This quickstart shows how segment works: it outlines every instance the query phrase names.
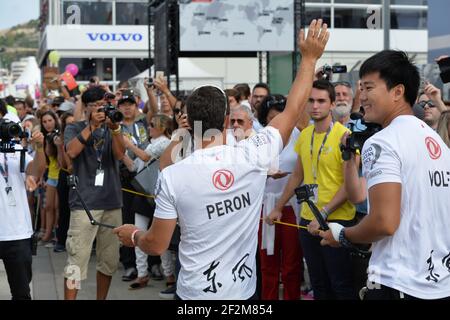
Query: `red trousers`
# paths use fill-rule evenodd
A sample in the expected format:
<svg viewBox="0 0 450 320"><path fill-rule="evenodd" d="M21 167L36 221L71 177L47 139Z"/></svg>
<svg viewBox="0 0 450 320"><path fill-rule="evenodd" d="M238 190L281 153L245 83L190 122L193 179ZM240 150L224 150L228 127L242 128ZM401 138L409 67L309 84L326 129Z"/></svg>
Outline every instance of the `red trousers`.
<svg viewBox="0 0 450 320"><path fill-rule="evenodd" d="M297 228L290 226L275 224L275 232L274 255L267 255L266 249L260 250L262 281L262 300L279 300L279 277L281 271L281 279L284 289L283 300L300 300L300 291L301 281L303 277L303 265L302 261L303 257L299 239L299 233ZM284 207L281 222L296 224L296 216L291 206ZM259 245L261 242L261 227L259 230Z"/></svg>

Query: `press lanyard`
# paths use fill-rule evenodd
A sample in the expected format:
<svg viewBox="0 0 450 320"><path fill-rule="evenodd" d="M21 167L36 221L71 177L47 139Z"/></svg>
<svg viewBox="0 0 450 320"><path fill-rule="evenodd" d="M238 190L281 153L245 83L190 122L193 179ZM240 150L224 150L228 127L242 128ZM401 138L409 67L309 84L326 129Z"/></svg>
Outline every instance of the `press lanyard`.
<svg viewBox="0 0 450 320"><path fill-rule="evenodd" d="M317 173L319 165L320 156L322 152L324 146L327 140L328 136L332 129L334 124L335 123L331 122L329 127L323 140L318 152L316 164L316 166L314 169L313 162L313 153L314 139L315 133L314 129L311 138L310 152L311 158L311 163L313 176L314 182L315 184L317 181Z"/></svg>
<svg viewBox="0 0 450 320"><path fill-rule="evenodd" d="M103 135L103 137L98 141L96 141L95 137L93 137L94 141L94 145L93 146L96 152L96 156L98 165L98 169L101 169L102 167L102 163L101 165L102 159L102 157L105 144L106 134L107 130L105 128L101 128L104 130ZM101 144L100 148L96 146L99 145Z"/></svg>
<svg viewBox="0 0 450 320"><path fill-rule="evenodd" d="M5 180L6 186L5 190L7 194L12 190L11 186L9 185L8 178L8 164L7 160L6 153L4 153L4 168L0 163L0 171L2 175Z"/></svg>

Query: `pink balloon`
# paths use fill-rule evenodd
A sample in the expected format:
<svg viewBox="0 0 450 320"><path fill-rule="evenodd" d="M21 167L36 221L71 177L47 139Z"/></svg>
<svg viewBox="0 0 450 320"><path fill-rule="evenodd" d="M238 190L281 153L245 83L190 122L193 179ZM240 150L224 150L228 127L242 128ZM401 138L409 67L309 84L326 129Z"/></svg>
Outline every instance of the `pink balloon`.
<svg viewBox="0 0 450 320"><path fill-rule="evenodd" d="M78 73L79 69L78 69L77 65L73 64L69 64L65 67L65 71L70 73L71 75L75 77Z"/></svg>

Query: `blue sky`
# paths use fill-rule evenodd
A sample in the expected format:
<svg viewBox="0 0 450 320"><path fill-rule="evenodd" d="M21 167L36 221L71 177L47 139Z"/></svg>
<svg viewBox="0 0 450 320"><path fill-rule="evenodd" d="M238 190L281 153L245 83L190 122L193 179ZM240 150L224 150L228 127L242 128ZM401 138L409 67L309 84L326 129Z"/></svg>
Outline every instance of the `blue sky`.
<svg viewBox="0 0 450 320"><path fill-rule="evenodd" d="M0 29L6 29L11 27L28 21L32 19L37 19L39 16L39 0L0 0Z"/></svg>

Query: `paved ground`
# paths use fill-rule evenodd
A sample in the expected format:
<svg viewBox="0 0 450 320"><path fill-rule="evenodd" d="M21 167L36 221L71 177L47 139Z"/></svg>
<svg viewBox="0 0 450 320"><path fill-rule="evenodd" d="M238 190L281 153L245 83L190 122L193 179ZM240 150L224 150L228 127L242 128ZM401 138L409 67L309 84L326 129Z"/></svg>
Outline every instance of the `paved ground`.
<svg viewBox="0 0 450 320"><path fill-rule="evenodd" d="M63 279L62 274L66 259L66 253L54 253L52 248L47 248L40 245L38 248L38 255L33 257L33 272L32 291L33 299L38 300L63 300ZM165 289L165 281L156 281L150 280L149 285L145 288L137 290L128 290L128 286L131 282L123 282L121 278L123 271L121 267L113 277L111 286L108 297L109 300L161 300L158 295L160 291ZM88 279L82 281L80 290L78 296L78 300L95 300L96 296L96 284L95 255L92 254L89 266ZM0 300L8 300L11 298L9 288L3 263L0 263Z"/></svg>

